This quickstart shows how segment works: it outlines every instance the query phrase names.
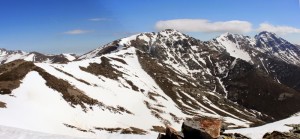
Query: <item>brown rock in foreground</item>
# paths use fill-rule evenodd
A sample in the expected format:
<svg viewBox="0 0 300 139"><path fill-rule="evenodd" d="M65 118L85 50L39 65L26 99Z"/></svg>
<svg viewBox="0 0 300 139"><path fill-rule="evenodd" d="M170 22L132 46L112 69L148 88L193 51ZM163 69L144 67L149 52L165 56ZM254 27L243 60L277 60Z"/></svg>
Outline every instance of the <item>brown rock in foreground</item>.
<svg viewBox="0 0 300 139"><path fill-rule="evenodd" d="M172 128L171 127L167 127L166 129L166 133L165 135L161 134L159 134L158 139L211 139L218 138L220 135L222 121L220 119L210 118L202 118L198 119L186 119L182 125L182 134L181 134Z"/></svg>
<svg viewBox="0 0 300 139"><path fill-rule="evenodd" d="M191 120L193 119L188 120L185 120L182 126L182 131L185 137L186 138L190 139L191 138L198 138L209 139L216 138L220 136L221 126L222 121L220 119L210 118L201 118L199 119Z"/></svg>
<svg viewBox="0 0 300 139"><path fill-rule="evenodd" d="M219 119L205 118L201 118L199 124L200 124L200 128L204 129L211 137L216 138L220 136L221 129L222 123L223 122Z"/></svg>

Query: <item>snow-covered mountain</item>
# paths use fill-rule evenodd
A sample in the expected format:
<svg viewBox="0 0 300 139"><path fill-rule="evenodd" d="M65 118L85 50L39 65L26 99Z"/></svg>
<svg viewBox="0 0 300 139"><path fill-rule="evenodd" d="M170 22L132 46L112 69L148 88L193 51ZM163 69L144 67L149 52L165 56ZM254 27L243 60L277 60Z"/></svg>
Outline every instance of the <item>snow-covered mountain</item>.
<svg viewBox="0 0 300 139"><path fill-rule="evenodd" d="M294 64L300 66L300 48L297 46L277 36L276 34L264 31L255 36L255 38L257 41L256 49L257 49L262 52L267 54L270 56L274 56L288 63Z"/></svg>
<svg viewBox="0 0 300 139"><path fill-rule="evenodd" d="M0 138L3 139L92 139L94 138L83 137L69 136L53 134L39 132L28 130L21 129L17 128L2 126L0 126ZM147 139L155 139L157 136L157 134L139 135L126 134L108 133L104 133L106 134L101 134L101 139L142 139L140 138Z"/></svg>
<svg viewBox="0 0 300 139"><path fill-rule="evenodd" d="M212 40L213 44L217 46L222 48L222 47L226 49L229 54L234 57L242 59L246 61L250 61L254 59L261 53L263 53L270 57L279 59L287 63L293 64L299 66L300 66L300 48L296 45L292 44L285 40L279 37L275 34L270 32L263 31L257 35L253 38L250 37L237 34L233 34L227 33L223 34L215 39Z"/></svg>
<svg viewBox="0 0 300 139"><path fill-rule="evenodd" d="M43 54L36 52L26 52L18 50L16 51L8 50L1 48L0 49L0 63L2 64L10 62L16 60L20 59L28 61L43 63L65 63L73 60L76 59L76 55L72 54L67 54L53 55L49 55Z"/></svg>
<svg viewBox="0 0 300 139"><path fill-rule="evenodd" d="M299 76L300 67L295 63L282 59L281 55L265 52L270 49L261 48L259 36L252 38L245 36L227 33L213 40L204 42L172 29L168 29L160 32L142 33L118 40L112 42L89 52L70 62L59 64L55 62L45 63L44 61L16 60L0 66L0 125L10 126L20 128L43 132L76 136L81 137L94 137L106 132L129 134L146 134L159 132L163 130L164 125L170 125L179 129L184 118L196 116L222 117L229 128L247 127L258 125L285 118L300 111L300 107L298 103L300 99ZM291 46L280 51L297 51ZM274 47L270 43L266 43L265 47Z"/></svg>
<svg viewBox="0 0 300 139"><path fill-rule="evenodd" d="M254 68L259 69L279 83L287 86L300 92L300 60L300 48L296 45L292 44L285 40L277 36L276 34L264 31L255 36L255 38L251 38L247 36L226 33L217 38L212 40L211 42L215 47L220 48L225 48L220 50L219 52L226 51L232 56L246 61L251 64Z"/></svg>

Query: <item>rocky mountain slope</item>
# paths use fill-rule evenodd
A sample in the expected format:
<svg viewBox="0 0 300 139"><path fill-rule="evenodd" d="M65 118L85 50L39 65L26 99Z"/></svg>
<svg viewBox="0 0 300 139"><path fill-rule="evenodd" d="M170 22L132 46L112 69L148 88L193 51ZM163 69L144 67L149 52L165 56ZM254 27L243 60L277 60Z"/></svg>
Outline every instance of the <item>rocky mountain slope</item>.
<svg viewBox="0 0 300 139"><path fill-rule="evenodd" d="M75 59L76 59L76 55L72 54L68 54L52 55L48 55L36 52L26 52L18 50L16 51L8 50L1 48L0 49L0 63L2 64L12 62L12 61L20 59L28 61L43 63L66 63Z"/></svg>
<svg viewBox="0 0 300 139"><path fill-rule="evenodd" d="M269 32L262 32L254 38L228 33L224 34L213 40L204 42L186 35L175 30L168 29L157 33L142 33L114 41L85 54L70 62L59 64L55 62L46 63L42 61L35 60L31 62L22 60L13 61L0 66L0 124L3 125L51 133L73 135L87 137L94 137L104 132L131 134L146 134L164 131L164 125L170 125L178 129L185 118L195 116L222 117L228 128L233 128L254 126L281 119L286 118L300 111L300 90L299 75L300 67L298 62L299 56L299 47L293 45Z"/></svg>

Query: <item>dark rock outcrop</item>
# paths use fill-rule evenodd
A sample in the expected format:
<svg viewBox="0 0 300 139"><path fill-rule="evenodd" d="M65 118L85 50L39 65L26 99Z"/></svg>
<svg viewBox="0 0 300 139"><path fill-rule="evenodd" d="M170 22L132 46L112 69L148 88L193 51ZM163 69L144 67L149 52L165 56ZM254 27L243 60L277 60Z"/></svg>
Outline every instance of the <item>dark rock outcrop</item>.
<svg viewBox="0 0 300 139"><path fill-rule="evenodd" d="M171 127L167 126L166 129L166 133L164 134L159 134L157 139L183 139L185 138L181 135L183 134L181 134Z"/></svg>
<svg viewBox="0 0 300 139"><path fill-rule="evenodd" d="M300 139L300 125L298 124L294 124L292 125L287 125L285 126L289 126L294 128L288 132L284 132L274 131L271 133L266 133L263 137L263 139Z"/></svg>
<svg viewBox="0 0 300 139"><path fill-rule="evenodd" d="M243 135L238 133L233 133L235 134L231 133L227 134L226 133L222 133L220 137L217 139L251 139Z"/></svg>

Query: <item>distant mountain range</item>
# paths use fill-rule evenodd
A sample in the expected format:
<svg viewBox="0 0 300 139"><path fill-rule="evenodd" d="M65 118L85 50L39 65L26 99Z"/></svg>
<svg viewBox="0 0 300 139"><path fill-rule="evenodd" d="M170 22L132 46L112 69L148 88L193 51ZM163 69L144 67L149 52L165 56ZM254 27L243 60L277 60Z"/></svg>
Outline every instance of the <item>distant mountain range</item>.
<svg viewBox="0 0 300 139"><path fill-rule="evenodd" d="M8 50L1 48L0 49L0 62L1 64L8 63L15 60L20 59L28 61L36 62L41 63L66 63L72 61L76 59L76 55L74 54L68 54L52 55L44 54L37 52L26 52L18 50L16 51Z"/></svg>
<svg viewBox="0 0 300 139"><path fill-rule="evenodd" d="M0 125L10 126L44 132L79 136L92 137L103 132L116 132L121 133L144 134L162 131L164 125L170 125L179 129L183 119L197 115L205 117L222 117L228 128L234 128L256 126L286 118L300 111L300 47L285 40L270 32L261 32L253 38L237 34L226 33L209 41L202 41L172 29L168 29L160 32L142 33L114 41L80 56L67 54L55 55L47 55L34 52L10 51L4 49L0 50L0 105Z"/></svg>

